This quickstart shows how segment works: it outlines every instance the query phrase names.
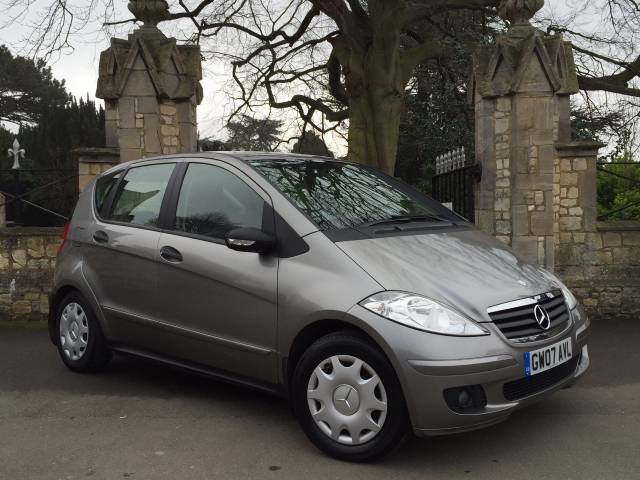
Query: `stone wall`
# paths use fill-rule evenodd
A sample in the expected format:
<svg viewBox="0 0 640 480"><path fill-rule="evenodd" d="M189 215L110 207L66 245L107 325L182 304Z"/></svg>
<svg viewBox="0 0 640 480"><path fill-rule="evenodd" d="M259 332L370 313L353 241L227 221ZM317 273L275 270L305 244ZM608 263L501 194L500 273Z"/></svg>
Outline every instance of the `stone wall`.
<svg viewBox="0 0 640 480"><path fill-rule="evenodd" d="M640 315L640 222L598 222L595 231L586 233L576 232L572 234L570 239L567 234L562 244L560 263L555 270L580 299L591 314L599 318L626 317L637 319Z"/></svg>
<svg viewBox="0 0 640 480"><path fill-rule="evenodd" d="M119 163L119 152L117 148L80 148L73 151L74 157L78 163L79 181L79 192L82 192L91 181L98 175L100 175Z"/></svg>
<svg viewBox="0 0 640 480"><path fill-rule="evenodd" d="M513 23L507 34L499 37L494 45L480 47L473 56L472 99L475 107L476 143L476 160L482 165L482 178L476 190L476 222L480 228L512 247L524 259L553 271L571 287L595 317L621 316L640 317L640 223L597 223L597 152L603 145L593 142L571 142L570 96L580 90L571 45L559 35L548 35L525 22ZM510 2L499 14L504 16L509 9L526 19L535 11L521 2Z"/></svg>
<svg viewBox="0 0 640 480"><path fill-rule="evenodd" d="M510 29L507 35L500 37L495 45L481 47L475 52L473 60L473 95L476 123L476 159L482 166L482 178L476 192L476 222L479 227L515 249L525 260L553 269L555 252L554 217L554 168L556 160L556 144L569 140L570 129L569 102L570 95L578 91L578 86L571 46L558 35L549 36L529 25L521 25Z"/></svg>
<svg viewBox="0 0 640 480"><path fill-rule="evenodd" d="M2 228L6 227L6 198L4 195L0 194L0 228Z"/></svg>
<svg viewBox="0 0 640 480"><path fill-rule="evenodd" d="M556 145L556 158L554 166L554 232L556 249L569 240L583 237L586 232L595 232L596 228L597 208L597 159L599 148L604 145L594 142L575 142Z"/></svg>
<svg viewBox="0 0 640 480"><path fill-rule="evenodd" d="M48 312L48 294L52 281L58 247L60 243L61 228L26 228L16 227L0 229L0 321L22 321L45 320Z"/></svg>
<svg viewBox="0 0 640 480"><path fill-rule="evenodd" d="M640 222L597 222L597 154L600 144L585 142L556 145L557 153L554 176L554 231L556 246L555 271L576 294L595 317L638 317L640 313Z"/></svg>

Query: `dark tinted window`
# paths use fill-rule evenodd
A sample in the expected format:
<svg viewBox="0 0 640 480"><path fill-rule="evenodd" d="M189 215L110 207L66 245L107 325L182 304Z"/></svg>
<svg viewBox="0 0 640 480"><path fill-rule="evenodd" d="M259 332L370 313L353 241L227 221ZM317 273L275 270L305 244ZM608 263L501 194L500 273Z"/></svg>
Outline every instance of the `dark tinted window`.
<svg viewBox="0 0 640 480"><path fill-rule="evenodd" d="M125 176L115 201L110 218L116 221L146 226L157 226L163 198L175 164L157 164L131 168Z"/></svg>
<svg viewBox="0 0 640 480"><path fill-rule="evenodd" d="M210 165L193 163L189 165L180 193L176 214L175 226L176 230L220 239L225 238L228 232L236 228L245 227L261 228L264 203L263 199L252 189L235 175L224 169Z"/></svg>
<svg viewBox="0 0 640 480"><path fill-rule="evenodd" d="M322 229L336 229L356 227L365 223L388 219L398 216L438 215L453 219L457 219L441 205L416 191L398 184L387 177L373 170L349 164L333 162L258 160L248 162L279 189L299 208L305 213Z"/></svg>
<svg viewBox="0 0 640 480"><path fill-rule="evenodd" d="M123 172L116 172L118 173L99 178L96 183L95 192L95 207L100 217L106 216L107 212L105 211L106 207L106 201L109 195L112 191Z"/></svg>

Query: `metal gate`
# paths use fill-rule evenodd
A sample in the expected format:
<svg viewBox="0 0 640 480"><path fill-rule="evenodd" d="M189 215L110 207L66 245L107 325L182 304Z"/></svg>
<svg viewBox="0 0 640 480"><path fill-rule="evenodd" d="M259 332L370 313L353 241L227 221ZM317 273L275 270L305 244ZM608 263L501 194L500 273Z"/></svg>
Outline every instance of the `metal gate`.
<svg viewBox="0 0 640 480"><path fill-rule="evenodd" d="M475 223L475 186L481 176L481 166L467 159L464 148L458 148L436 158L436 174L432 180L432 196L441 203L448 204L456 213Z"/></svg>
<svg viewBox="0 0 640 480"><path fill-rule="evenodd" d="M3 197L6 216L6 226L62 226L70 217L78 197L78 169L0 169L0 193Z"/></svg>

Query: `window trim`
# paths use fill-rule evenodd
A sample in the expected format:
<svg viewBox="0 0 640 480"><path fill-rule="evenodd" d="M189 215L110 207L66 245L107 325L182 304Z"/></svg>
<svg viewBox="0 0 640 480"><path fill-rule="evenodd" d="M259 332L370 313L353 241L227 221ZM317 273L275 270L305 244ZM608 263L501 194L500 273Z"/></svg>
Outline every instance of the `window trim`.
<svg viewBox="0 0 640 480"><path fill-rule="evenodd" d="M108 177L114 177L117 175L121 175L126 174L127 168L122 168L98 177L94 183L91 194L93 212L97 219L104 221L104 219L99 215L100 210L97 204L97 186L99 181ZM113 185L105 199L102 206L107 212L111 211L114 195L118 191L122 176L116 180L115 185Z"/></svg>
<svg viewBox="0 0 640 480"><path fill-rule="evenodd" d="M242 182L263 200L264 204L261 229L266 232L276 236L275 227L275 211L271 197L252 179L239 169L225 162L214 159L207 161L205 159L197 158L187 158L175 169L176 177L171 192L165 193L165 199L168 199L164 218L160 217L164 221L161 231L165 233L221 245L226 245L225 239L201 235L178 230L174 228L178 203L183 184L189 165L194 164L200 164L222 169L238 178ZM163 202L163 209L166 207Z"/></svg>
<svg viewBox="0 0 640 480"><path fill-rule="evenodd" d="M122 173L121 177L119 178L115 187L110 193L106 201L107 210L107 215L110 216L114 207L114 201L121 191L124 179L131 169L159 165L172 164L174 167L168 181L161 204L160 209L157 226L149 226L123 222L101 217L96 209L95 200L95 183L94 183L92 204L95 216L101 222L107 224L160 232L166 231L162 227L163 213L166 208L168 199L175 183L177 171L184 162L179 159L170 159L161 161L154 161L147 163L135 163L130 165L123 169L110 173L113 174Z"/></svg>

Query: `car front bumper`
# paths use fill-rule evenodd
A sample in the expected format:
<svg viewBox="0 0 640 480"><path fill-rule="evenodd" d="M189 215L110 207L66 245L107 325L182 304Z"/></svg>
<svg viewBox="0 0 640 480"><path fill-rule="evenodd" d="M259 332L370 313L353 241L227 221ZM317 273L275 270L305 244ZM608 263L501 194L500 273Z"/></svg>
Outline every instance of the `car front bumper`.
<svg viewBox="0 0 640 480"><path fill-rule="evenodd" d="M572 384L585 373L589 366L589 355L587 343L589 331L589 322L582 309L574 310L569 325L563 332L551 339L524 344L516 344L506 340L492 323L483 324L492 334L481 337L454 337L427 333L402 326L360 308L356 314L374 329L370 331L382 346L395 368L401 383L415 434L419 436L443 435L482 428L501 422L518 409L541 400L553 392ZM525 378L524 369L524 353L554 344L570 337L573 355L571 360L545 372ZM466 411L455 410L445 399L445 390L472 387L480 389L486 400L486 405ZM519 388L517 398L510 400L505 397L506 383Z"/></svg>
<svg viewBox="0 0 640 480"><path fill-rule="evenodd" d="M446 403L442 401L438 412L419 412L421 426L414 425L414 432L419 436L427 436L440 435L472 430L495 424L507 419L509 415L516 410L538 401L555 391L573 384L577 379L585 373L589 366L588 347L585 343L580 349L577 360L577 364L570 374L561 378L549 385L538 388L532 393L516 400L506 400L504 392L504 386L512 382L516 382L524 378L523 372L524 368L522 364L514 360L514 364L508 367L501 367L494 363L495 370L487 370L480 372L462 373L454 379L448 375L444 377L432 374L425 374L423 369L417 369L413 380L416 385L427 383L437 390L442 391L448 388L471 385L481 385L486 395L486 406L470 413L461 413L453 411ZM474 364L474 368L481 365L489 368L493 367L483 358Z"/></svg>

